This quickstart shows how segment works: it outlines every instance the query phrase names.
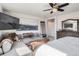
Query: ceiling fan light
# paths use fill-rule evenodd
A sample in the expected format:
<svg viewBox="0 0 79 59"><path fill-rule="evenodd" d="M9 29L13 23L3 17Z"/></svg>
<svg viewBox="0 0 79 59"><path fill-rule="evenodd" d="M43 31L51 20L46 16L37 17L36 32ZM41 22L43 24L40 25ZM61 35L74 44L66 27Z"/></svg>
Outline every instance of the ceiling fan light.
<svg viewBox="0 0 79 59"><path fill-rule="evenodd" d="M57 12L57 9L55 8L53 8L53 12Z"/></svg>

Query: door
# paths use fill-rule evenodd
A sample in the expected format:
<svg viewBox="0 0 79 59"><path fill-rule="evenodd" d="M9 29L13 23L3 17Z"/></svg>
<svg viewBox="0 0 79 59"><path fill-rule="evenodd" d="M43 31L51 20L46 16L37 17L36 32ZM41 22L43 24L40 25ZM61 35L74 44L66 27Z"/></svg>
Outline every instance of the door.
<svg viewBox="0 0 79 59"><path fill-rule="evenodd" d="M55 20L53 19L51 19L47 21L47 33L49 37L55 37Z"/></svg>

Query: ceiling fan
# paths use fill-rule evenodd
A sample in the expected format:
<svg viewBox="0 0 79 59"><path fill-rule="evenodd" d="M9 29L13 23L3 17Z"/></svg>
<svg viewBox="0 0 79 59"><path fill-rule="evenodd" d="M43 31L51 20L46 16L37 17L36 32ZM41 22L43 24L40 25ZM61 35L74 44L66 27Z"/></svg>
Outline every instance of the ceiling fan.
<svg viewBox="0 0 79 59"><path fill-rule="evenodd" d="M65 10L60 8L67 6L68 5L70 4L68 3L66 3L59 5L56 3L49 3L50 7L52 7L51 9L47 9L42 11L47 11L51 10L50 14L54 13L52 12L57 12L58 11L63 12Z"/></svg>

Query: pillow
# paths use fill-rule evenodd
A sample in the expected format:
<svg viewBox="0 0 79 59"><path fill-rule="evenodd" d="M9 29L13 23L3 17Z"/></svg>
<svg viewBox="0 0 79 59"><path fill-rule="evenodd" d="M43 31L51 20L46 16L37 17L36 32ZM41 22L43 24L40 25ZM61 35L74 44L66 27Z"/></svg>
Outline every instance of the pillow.
<svg viewBox="0 0 79 59"><path fill-rule="evenodd" d="M16 41L20 41L19 37L17 35L15 38Z"/></svg>
<svg viewBox="0 0 79 59"><path fill-rule="evenodd" d="M17 34L17 35L19 39L23 39L23 35L21 34Z"/></svg>
<svg viewBox="0 0 79 59"><path fill-rule="evenodd" d="M0 49L0 55L4 53L3 52L1 48Z"/></svg>
<svg viewBox="0 0 79 59"><path fill-rule="evenodd" d="M12 47L13 44L10 39L4 39L4 41L2 41L2 48L4 53L6 53L10 51Z"/></svg>

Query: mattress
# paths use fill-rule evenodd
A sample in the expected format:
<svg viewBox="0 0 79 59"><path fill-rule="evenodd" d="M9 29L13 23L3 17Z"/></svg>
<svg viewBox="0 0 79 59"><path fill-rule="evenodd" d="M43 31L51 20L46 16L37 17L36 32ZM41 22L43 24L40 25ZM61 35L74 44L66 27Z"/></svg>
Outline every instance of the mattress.
<svg viewBox="0 0 79 59"><path fill-rule="evenodd" d="M79 56L79 38L78 37L64 37L56 40L57 40L51 41L46 44L45 44L39 47L36 52L37 54L36 55L40 55L39 53L41 53L43 55L45 54L45 56L47 56L46 53L48 53L48 55L55 56L56 55L56 56ZM38 52L38 50L41 52L37 53ZM47 51L50 51L50 53L47 52ZM39 50L40 47L40 50ZM47 46L47 47L46 47ZM46 48L45 47L46 47ZM48 47L48 48L47 47ZM58 53L58 54L57 54ZM55 54L55 55L54 54ZM57 55L56 54L57 54ZM60 54L60 55L59 55Z"/></svg>

